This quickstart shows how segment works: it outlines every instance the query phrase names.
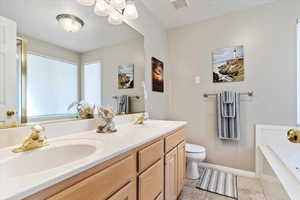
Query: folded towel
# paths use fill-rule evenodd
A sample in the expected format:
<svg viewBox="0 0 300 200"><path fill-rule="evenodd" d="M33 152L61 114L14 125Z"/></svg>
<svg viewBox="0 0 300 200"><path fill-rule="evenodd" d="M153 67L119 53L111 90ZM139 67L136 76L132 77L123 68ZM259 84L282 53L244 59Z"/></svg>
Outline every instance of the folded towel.
<svg viewBox="0 0 300 200"><path fill-rule="evenodd" d="M240 140L240 94L235 92L225 91L222 92L218 94L217 95L217 101L218 133L218 137L223 140Z"/></svg>
<svg viewBox="0 0 300 200"><path fill-rule="evenodd" d="M127 95L120 95L122 96L118 96L117 99L117 113L120 114L126 114L130 112L130 97Z"/></svg>
<svg viewBox="0 0 300 200"><path fill-rule="evenodd" d="M222 116L226 118L234 118L236 113L235 95L235 93L231 92L223 91L221 94L221 100L223 105L221 107Z"/></svg>

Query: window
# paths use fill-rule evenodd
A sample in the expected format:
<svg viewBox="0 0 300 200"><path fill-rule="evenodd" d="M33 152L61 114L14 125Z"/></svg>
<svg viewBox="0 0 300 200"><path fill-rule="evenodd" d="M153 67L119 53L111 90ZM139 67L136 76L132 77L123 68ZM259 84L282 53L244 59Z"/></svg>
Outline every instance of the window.
<svg viewBox="0 0 300 200"><path fill-rule="evenodd" d="M84 67L84 100L90 104L92 105L101 106L101 66L99 62L96 63L89 64L85 64Z"/></svg>
<svg viewBox="0 0 300 200"><path fill-rule="evenodd" d="M76 110L74 109L69 111L67 108L73 102L79 100L78 83L78 66L75 64L65 62L57 59L49 58L31 54L28 54L27 77L27 89L26 93L27 109L27 113L28 121L43 120L58 118L62 118L67 116L74 115L75 117Z"/></svg>

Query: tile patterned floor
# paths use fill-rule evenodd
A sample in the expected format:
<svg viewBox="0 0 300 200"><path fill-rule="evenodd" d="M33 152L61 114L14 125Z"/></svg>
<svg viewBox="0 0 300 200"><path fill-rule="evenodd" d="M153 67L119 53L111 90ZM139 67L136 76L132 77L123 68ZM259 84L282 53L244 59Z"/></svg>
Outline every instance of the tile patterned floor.
<svg viewBox="0 0 300 200"><path fill-rule="evenodd" d="M238 177L238 194L239 200L266 200L263 191L260 181L257 179L248 178L244 177ZM192 180L187 180L183 191L181 195L180 200L233 200L230 198L215 194L200 190L196 188L195 189L196 181Z"/></svg>

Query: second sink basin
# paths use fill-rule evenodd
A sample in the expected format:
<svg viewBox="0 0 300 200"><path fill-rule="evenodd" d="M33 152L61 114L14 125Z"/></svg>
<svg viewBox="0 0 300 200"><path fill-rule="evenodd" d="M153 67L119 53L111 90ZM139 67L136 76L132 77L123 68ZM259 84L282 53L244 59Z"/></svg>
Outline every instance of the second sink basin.
<svg viewBox="0 0 300 200"><path fill-rule="evenodd" d="M68 139L62 140L50 141L48 146L43 147L39 149L35 149L30 151L15 154L11 157L4 161L0 161L0 176L2 180L6 178L13 178L19 176L23 176L41 172L62 166L88 157L96 152L100 151L101 142L85 139Z"/></svg>

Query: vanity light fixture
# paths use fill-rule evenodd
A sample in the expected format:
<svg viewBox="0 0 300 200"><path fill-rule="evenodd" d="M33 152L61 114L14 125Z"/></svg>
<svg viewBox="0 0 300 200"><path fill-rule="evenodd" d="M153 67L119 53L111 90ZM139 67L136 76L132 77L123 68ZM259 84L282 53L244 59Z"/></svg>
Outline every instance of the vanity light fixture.
<svg viewBox="0 0 300 200"><path fill-rule="evenodd" d="M137 9L133 1L131 0L129 1L128 1L124 10L124 16L128 19L133 20L138 18L138 14Z"/></svg>
<svg viewBox="0 0 300 200"><path fill-rule="evenodd" d="M94 11L96 15L101 16L108 16L109 14L109 7L108 3L104 0L98 0L96 4L95 3Z"/></svg>
<svg viewBox="0 0 300 200"><path fill-rule="evenodd" d="M90 6L94 5L96 0L77 0L79 4L86 6Z"/></svg>
<svg viewBox="0 0 300 200"><path fill-rule="evenodd" d="M83 20L78 17L75 16L70 14L60 14L59 16L58 14L56 18L59 23L60 23L64 30L66 30L68 32L77 32L83 28L84 24Z"/></svg>
<svg viewBox="0 0 300 200"><path fill-rule="evenodd" d="M108 22L113 25L118 25L122 24L123 21L122 20L120 16L116 13L111 13L108 18Z"/></svg>
<svg viewBox="0 0 300 200"><path fill-rule="evenodd" d="M110 3L113 8L122 10L123 9L125 8L126 4L126 0L111 0L111 2Z"/></svg>
<svg viewBox="0 0 300 200"><path fill-rule="evenodd" d="M76 0L81 4L87 6L94 6L94 13L99 16L108 16L108 22L113 25L117 25L122 24L123 21L123 17L129 20L133 20L138 18L138 12L135 4L133 0Z"/></svg>

